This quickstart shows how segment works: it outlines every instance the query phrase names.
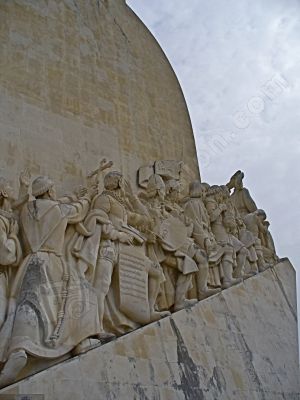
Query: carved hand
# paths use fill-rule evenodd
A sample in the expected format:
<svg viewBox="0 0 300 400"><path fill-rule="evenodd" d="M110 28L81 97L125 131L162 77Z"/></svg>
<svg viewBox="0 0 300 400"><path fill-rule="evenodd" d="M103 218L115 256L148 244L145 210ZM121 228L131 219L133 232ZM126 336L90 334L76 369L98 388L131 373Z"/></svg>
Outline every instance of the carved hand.
<svg viewBox="0 0 300 400"><path fill-rule="evenodd" d="M26 168L20 173L19 179L20 185L27 187L29 187L31 179L31 175L29 170L30 169Z"/></svg>
<svg viewBox="0 0 300 400"><path fill-rule="evenodd" d="M12 220L10 227L10 234L16 235L16 237L19 231L19 227L18 224L16 220Z"/></svg>
<svg viewBox="0 0 300 400"><path fill-rule="evenodd" d="M76 190L75 194L76 194L78 198L84 197L87 194L88 190L86 187L81 186Z"/></svg>
<svg viewBox="0 0 300 400"><path fill-rule="evenodd" d="M95 197L98 193L98 185L96 184L94 185L93 185L89 188L87 192L88 192L88 194L91 198Z"/></svg>
<svg viewBox="0 0 300 400"><path fill-rule="evenodd" d="M105 158L101 160L99 167L99 171L102 171L109 168L113 166L113 161L108 161L107 163L107 161Z"/></svg>
<svg viewBox="0 0 300 400"><path fill-rule="evenodd" d="M122 232L120 232L118 238L120 242L126 244L131 245L133 242L133 237L130 235L126 233Z"/></svg>

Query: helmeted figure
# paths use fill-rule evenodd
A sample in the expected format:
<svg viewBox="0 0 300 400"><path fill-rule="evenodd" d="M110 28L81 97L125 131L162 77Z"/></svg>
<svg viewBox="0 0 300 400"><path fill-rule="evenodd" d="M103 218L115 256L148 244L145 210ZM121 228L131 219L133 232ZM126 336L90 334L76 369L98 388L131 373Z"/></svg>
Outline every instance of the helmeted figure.
<svg viewBox="0 0 300 400"><path fill-rule="evenodd" d="M32 188L32 193L35 199L26 203L21 210L20 219L26 256L16 275L12 288L9 304L8 316L3 328L3 335L0 341L0 359L6 362L0 376L0 385L6 384L14 380L28 362L28 355L34 358L56 359L70 352L75 346L88 337L98 334L100 329L96 310L81 318L74 318L72 311L72 303L74 298L70 297L73 279L76 274L65 261L63 256L65 233L68 224L74 224L83 220L89 208L90 200L88 196L84 196L74 203L62 204L57 201L53 182L45 176L40 176L33 181ZM77 292L77 300L80 301L80 287Z"/></svg>

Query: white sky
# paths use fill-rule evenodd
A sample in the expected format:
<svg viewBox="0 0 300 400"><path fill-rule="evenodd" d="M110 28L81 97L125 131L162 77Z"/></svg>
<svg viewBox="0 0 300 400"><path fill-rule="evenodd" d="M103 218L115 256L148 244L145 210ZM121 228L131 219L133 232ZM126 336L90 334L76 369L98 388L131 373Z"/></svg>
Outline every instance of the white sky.
<svg viewBox="0 0 300 400"><path fill-rule="evenodd" d="M300 268L299 257L300 249L300 178L299 166L300 152L300 0L294 0L150 0L127 0L128 5L136 12L155 36L167 55L181 83L188 105L194 129L200 165L202 180L212 184L224 184L238 168L245 172L245 185L251 192L259 208L264 208L271 223L271 229L280 258L288 256L296 268Z"/></svg>

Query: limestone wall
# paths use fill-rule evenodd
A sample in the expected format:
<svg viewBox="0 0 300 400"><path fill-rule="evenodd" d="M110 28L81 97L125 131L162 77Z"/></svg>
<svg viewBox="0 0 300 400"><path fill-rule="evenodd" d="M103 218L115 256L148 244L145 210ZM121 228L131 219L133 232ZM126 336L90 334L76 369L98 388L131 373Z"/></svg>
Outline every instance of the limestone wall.
<svg viewBox="0 0 300 400"><path fill-rule="evenodd" d="M0 391L0 398L6 394L44 394L46 400L116 399L129 400L172 400L176 399L205 400L225 399L232 400L298 400L300 395L295 276L295 272L291 264L286 260L275 267L245 281L241 284L199 303L190 310L183 310L170 317L131 333L112 342L36 375Z"/></svg>
<svg viewBox="0 0 300 400"><path fill-rule="evenodd" d="M184 98L175 74L160 47L147 29L126 4L124 0L3 0L0 5L0 174L15 181L18 171L28 165L35 174L47 173L67 189L81 183L87 171L96 167L103 156L113 159L122 172L135 179L137 168L149 161L163 159L185 160L192 174L199 175L193 135L190 121Z"/></svg>

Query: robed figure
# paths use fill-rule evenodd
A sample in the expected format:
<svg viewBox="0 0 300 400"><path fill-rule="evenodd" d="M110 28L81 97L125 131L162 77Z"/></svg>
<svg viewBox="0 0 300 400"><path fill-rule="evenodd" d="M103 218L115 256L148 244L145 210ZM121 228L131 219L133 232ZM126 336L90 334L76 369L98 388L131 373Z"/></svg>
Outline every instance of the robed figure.
<svg viewBox="0 0 300 400"><path fill-rule="evenodd" d="M32 183L32 192L36 199L25 204L21 212L20 221L27 255L19 268L12 289L9 305L7 320L1 332L0 349L0 358L2 362L7 361L0 375L0 385L4 385L16 379L19 373L26 365L29 357L49 359L56 359L68 353L83 340L99 333L99 320L96 310L97 300L93 301L92 295L88 299L91 307L95 306L95 313L89 313L87 319L82 314L79 319L72 311L74 300L74 285L77 281L76 272L63 258L65 233L68 224L75 224L83 220L88 211L90 201L87 195L76 202L67 204L62 204L56 200L53 182L45 177L39 177ZM86 301L87 296L79 285L76 291L76 302Z"/></svg>

